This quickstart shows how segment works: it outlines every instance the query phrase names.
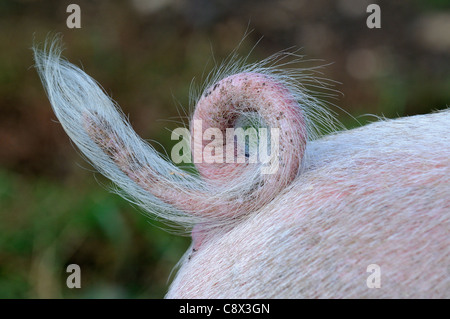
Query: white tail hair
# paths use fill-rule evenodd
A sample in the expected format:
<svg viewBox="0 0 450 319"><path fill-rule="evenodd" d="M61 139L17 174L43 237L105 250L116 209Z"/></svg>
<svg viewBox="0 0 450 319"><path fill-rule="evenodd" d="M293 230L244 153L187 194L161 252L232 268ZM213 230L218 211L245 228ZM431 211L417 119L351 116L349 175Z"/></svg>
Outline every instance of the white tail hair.
<svg viewBox="0 0 450 319"><path fill-rule="evenodd" d="M97 170L116 184L121 195L157 218L161 218L173 225L181 225L185 230L201 222L204 229L230 223L258 210L279 195L302 172L302 162L309 154L304 154L307 142L318 138L324 130L328 133L343 128L329 110L322 97L334 94L329 80L320 77L319 67L307 68L293 68L303 57L291 52L280 52L258 63L247 64L247 58L239 59L235 52L209 75L202 94L190 98L196 106L192 119L204 120L204 129L215 126L222 130L236 126L237 119L256 113L261 122L268 127L280 128L280 168L275 174L262 175L260 164L197 164L199 175L190 174L175 165L137 135L117 104L104 91L99 84L82 70L61 57L61 40L57 37L46 41L42 49L33 47L38 72L55 114L68 135Z"/></svg>

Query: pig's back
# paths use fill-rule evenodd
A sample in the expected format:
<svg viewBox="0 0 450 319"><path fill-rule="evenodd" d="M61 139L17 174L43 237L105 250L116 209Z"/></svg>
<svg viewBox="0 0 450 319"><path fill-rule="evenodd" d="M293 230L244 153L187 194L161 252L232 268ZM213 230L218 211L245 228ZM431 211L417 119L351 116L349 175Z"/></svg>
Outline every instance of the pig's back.
<svg viewBox="0 0 450 319"><path fill-rule="evenodd" d="M424 297L450 297L450 261L449 228L450 200L450 146L449 137L450 110L438 113L379 122L354 130L340 133L311 143L307 148L304 169L292 185L266 207L252 214L229 229L219 229L208 235L199 248L186 258L166 297L233 298L261 298ZM372 263L381 267L381 288L368 288L366 281L371 274L366 269Z"/></svg>

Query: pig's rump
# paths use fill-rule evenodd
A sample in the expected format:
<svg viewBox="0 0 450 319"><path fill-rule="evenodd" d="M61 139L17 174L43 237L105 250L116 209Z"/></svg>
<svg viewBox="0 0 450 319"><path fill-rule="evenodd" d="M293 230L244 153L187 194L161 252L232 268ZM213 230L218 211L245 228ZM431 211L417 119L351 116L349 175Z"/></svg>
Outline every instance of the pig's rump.
<svg viewBox="0 0 450 319"><path fill-rule="evenodd" d="M284 62L292 54L277 54L260 62L245 66L245 60L229 61L230 66L221 66L209 78L203 94L195 99L196 105L191 124L198 120L205 125L199 132L206 132L206 127L227 133L227 129L247 126L249 117L264 128L280 129L279 156L271 156L278 169L266 175L261 164L253 165L235 165L229 162L213 165L208 161L196 166L199 175L189 174L157 152L152 146L138 136L116 103L110 99L94 80L82 70L61 58L61 44L58 38L45 42L43 50L34 49L37 70L58 120L77 147L98 171L115 183L118 193L156 218L192 231L193 245L179 263L181 267L166 297L281 297L301 298L306 297L450 297L449 263L450 161L450 110L432 114L379 122L355 130L339 132L318 140L320 127L331 133L340 128L324 102L313 94L315 88L329 88L322 78L315 76L315 68L298 69L274 67L278 63L286 67L299 61L295 53L293 62ZM194 154L205 153L208 139L194 144ZM367 272L368 265L377 265L373 273ZM376 274L374 289L368 278ZM322 92L319 97L331 96Z"/></svg>
<svg viewBox="0 0 450 319"><path fill-rule="evenodd" d="M166 297L225 298L357 298L365 297L412 298L450 297L450 258L449 235L450 191L450 142L449 138L450 110L437 113L374 123L361 128L332 135L308 144L302 171L291 186L266 206L227 229L220 228L207 232L200 245L186 257ZM379 265L381 273L381 288L369 288L366 281L371 274L366 268L372 264Z"/></svg>

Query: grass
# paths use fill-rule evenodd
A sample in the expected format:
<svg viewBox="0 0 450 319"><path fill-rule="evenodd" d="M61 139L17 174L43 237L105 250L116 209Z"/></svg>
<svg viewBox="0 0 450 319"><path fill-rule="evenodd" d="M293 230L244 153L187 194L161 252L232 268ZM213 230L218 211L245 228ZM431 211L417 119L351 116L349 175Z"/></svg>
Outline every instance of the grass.
<svg viewBox="0 0 450 319"><path fill-rule="evenodd" d="M65 185L40 179L32 180L4 171L0 171L0 260L0 298L162 298L167 290L170 271L190 243L187 238L174 236L161 229L162 225L153 221L151 226L148 218L142 215L127 202L116 195L109 192L94 182L85 181L81 186L70 184ZM66 266L73 263L77 264L81 267L82 289L69 289L66 285Z"/></svg>

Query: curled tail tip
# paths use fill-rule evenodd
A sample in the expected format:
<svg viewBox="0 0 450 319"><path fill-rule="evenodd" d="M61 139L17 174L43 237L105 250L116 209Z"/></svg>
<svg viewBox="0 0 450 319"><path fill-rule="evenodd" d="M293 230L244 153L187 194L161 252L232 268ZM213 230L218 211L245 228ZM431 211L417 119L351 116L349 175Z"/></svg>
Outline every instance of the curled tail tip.
<svg viewBox="0 0 450 319"><path fill-rule="evenodd" d="M304 108L299 105L298 95L285 85L285 79L272 75L270 71L258 73L256 69L249 68L215 82L207 88L198 100L193 119L199 119L205 124L202 133L208 128L217 128L222 132L240 125L239 119L257 112L267 127L280 129L277 140L269 141L280 145L273 149L279 153L276 169L268 174L262 172L263 165L250 165L249 161L228 163L224 166L204 162L197 165L201 178L187 175L171 163L164 161L161 156L135 133L116 105L85 72L61 58L62 47L59 37L43 45L45 49L33 48L37 68L55 113L66 131L96 168L120 187L137 203L146 210L169 221L183 225L192 225L201 222L208 227L236 220L259 209L272 200L297 177L302 161L308 137L308 118ZM202 141L200 145L202 153L207 145Z"/></svg>

